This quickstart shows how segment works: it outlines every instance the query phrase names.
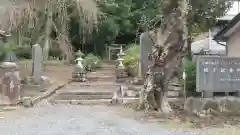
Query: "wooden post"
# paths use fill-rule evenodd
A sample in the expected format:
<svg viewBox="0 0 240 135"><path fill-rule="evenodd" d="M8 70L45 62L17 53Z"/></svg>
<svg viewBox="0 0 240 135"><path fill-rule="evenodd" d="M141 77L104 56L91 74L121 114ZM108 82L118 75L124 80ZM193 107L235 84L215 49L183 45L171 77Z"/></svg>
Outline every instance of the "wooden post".
<svg viewBox="0 0 240 135"><path fill-rule="evenodd" d="M186 77L187 77L185 72L185 68L183 72L184 88L184 99L186 102L187 97L186 84Z"/></svg>

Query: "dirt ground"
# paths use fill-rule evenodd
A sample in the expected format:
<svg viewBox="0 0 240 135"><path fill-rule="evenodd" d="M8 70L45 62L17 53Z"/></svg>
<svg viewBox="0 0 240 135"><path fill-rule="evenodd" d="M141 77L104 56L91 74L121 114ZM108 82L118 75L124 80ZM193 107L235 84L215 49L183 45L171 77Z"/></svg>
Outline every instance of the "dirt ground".
<svg viewBox="0 0 240 135"><path fill-rule="evenodd" d="M199 131L199 135L216 135L240 135L240 127L239 123L232 119L234 117L227 117L223 118L223 117L216 116L209 118L205 118L205 119L194 116L190 116L178 110L174 109L174 113L169 115L166 115L159 112L151 111L147 114L142 111L136 110L134 105L117 106L113 105L115 106L110 106L111 110L115 110L118 114L127 118L134 119L139 122L142 123L156 123L163 127L168 128L166 129L179 130L188 132L195 131Z"/></svg>
<svg viewBox="0 0 240 135"><path fill-rule="evenodd" d="M200 118L196 116L191 116L187 114L183 111L183 104L181 105L172 104L173 109L174 107L174 112L170 115L165 115L161 113L152 111L147 114L146 115L143 111L139 111L135 109L136 105L127 105L123 107L121 105L119 108L119 113L121 113L127 117L132 117L137 120L141 120L143 122L152 122L161 124L169 128L173 128L190 129L194 128L195 129L205 129L218 130L222 129L229 130L233 128L236 135L240 134L240 117L238 116L222 116L215 114L209 117L201 118ZM67 82L70 78L71 80L71 76L74 66L65 65L65 64L59 61L49 61L46 65L43 70L43 75L51 78L54 80L61 82ZM31 70L32 66L31 61L22 61L18 63L20 66L21 74L22 79L26 76L30 76L31 74ZM129 113L124 113L127 111Z"/></svg>
<svg viewBox="0 0 240 135"><path fill-rule="evenodd" d="M50 86L48 87L54 87L55 85L64 84L68 82L71 77L73 69L73 67L75 66L63 64L65 63L61 61L48 61L48 62L44 64L42 71L43 71L42 75L50 78L53 82L54 83ZM22 80L27 77L31 77L32 65L32 61L28 60L24 60L26 61L20 61L16 64L18 64L20 68L20 76ZM22 89L22 96L25 98L30 98L38 96L44 93L44 91L38 90L42 88L40 88L26 85L25 87L23 84Z"/></svg>
<svg viewBox="0 0 240 135"><path fill-rule="evenodd" d="M60 61L48 61L45 65L43 69L43 75L49 77L54 80L56 81L63 82L67 82L71 77L74 66L70 65L67 65ZM20 67L20 74L21 78L23 78L27 76L31 76L32 66L32 62L29 60L24 60L26 61L22 61L18 62L18 63Z"/></svg>
<svg viewBox="0 0 240 135"><path fill-rule="evenodd" d="M162 126L168 128L178 129L182 129L187 131L192 130L202 130L212 132L219 132L221 133L218 135L239 135L240 133L240 117L238 116L224 116L216 114L212 114L211 116L207 117L202 117L202 118L195 116L187 114L183 109L183 102L182 104L176 103L178 104L171 103L171 105L173 109L173 113L167 115L160 112L153 111L149 111L146 115L142 110L137 110L136 108L137 104L130 104L126 105L123 107L119 107L120 112L122 111L124 116L133 118L139 121L143 122L158 123ZM224 133L222 133L219 131L224 131Z"/></svg>

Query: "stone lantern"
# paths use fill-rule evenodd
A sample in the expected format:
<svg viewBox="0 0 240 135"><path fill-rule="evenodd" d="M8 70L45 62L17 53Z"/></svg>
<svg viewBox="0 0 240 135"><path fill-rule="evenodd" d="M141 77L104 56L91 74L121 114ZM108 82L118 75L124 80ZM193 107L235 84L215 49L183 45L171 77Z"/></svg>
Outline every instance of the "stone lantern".
<svg viewBox="0 0 240 135"><path fill-rule="evenodd" d="M124 61L123 56L125 56L125 53L123 51L122 45L120 51L118 54L118 60L117 58L118 63L116 67L116 77L118 82L120 79L123 79L128 77L126 70L125 72L125 68L123 62Z"/></svg>
<svg viewBox="0 0 240 135"><path fill-rule="evenodd" d="M78 57L83 57L84 54L80 51L82 50L78 50L75 54L75 55L78 59Z"/></svg>
<svg viewBox="0 0 240 135"><path fill-rule="evenodd" d="M87 81L87 74L85 68L82 63L83 62L83 58L79 55L78 54L76 61L75 59L76 63L75 69L72 75L73 80L76 81L84 82Z"/></svg>

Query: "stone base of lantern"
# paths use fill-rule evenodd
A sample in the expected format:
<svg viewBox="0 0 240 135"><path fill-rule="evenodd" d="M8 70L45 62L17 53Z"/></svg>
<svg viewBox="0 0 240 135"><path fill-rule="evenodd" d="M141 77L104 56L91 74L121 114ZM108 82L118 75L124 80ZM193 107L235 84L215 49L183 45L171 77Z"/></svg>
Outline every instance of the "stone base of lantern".
<svg viewBox="0 0 240 135"><path fill-rule="evenodd" d="M0 65L0 104L3 105L13 105L17 104L17 103L21 98L21 87L20 83L21 81L19 68L17 64L9 62L5 62Z"/></svg>
<svg viewBox="0 0 240 135"><path fill-rule="evenodd" d="M87 78L86 73L72 73L72 81L77 82L86 82L87 80Z"/></svg>
<svg viewBox="0 0 240 135"><path fill-rule="evenodd" d="M123 82L127 81L128 75L126 71L124 70L126 69L117 69L116 72L116 82Z"/></svg>
<svg viewBox="0 0 240 135"><path fill-rule="evenodd" d="M27 90L43 92L47 91L48 88L52 86L53 80L51 78L44 76L42 76L36 80L34 77L27 77L23 79L21 84L22 88L23 90L24 88L24 92Z"/></svg>

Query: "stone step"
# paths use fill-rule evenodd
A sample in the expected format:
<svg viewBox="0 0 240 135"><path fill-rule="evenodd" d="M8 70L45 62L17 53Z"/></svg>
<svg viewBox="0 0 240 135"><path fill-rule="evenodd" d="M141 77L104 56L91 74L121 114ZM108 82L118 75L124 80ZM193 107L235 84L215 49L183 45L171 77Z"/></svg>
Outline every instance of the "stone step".
<svg viewBox="0 0 240 135"><path fill-rule="evenodd" d="M117 102L117 103L112 100L113 99L106 99L90 100L58 100L50 99L50 102L57 104L64 104L81 105L106 105L123 104L135 104L139 102L139 98L124 98L123 97L122 102ZM171 102L178 102L183 99L175 98L168 98L168 101Z"/></svg>
<svg viewBox="0 0 240 135"><path fill-rule="evenodd" d="M178 91L184 90L183 89L183 87L171 85L168 86L169 90Z"/></svg>
<svg viewBox="0 0 240 135"><path fill-rule="evenodd" d="M87 73L88 76L99 76L100 75L105 76L109 75L107 76L115 76L115 69L114 71L110 71L108 68L108 70L100 71Z"/></svg>
<svg viewBox="0 0 240 135"><path fill-rule="evenodd" d="M126 86L128 90L139 91L143 88L143 85L126 85L125 88ZM169 85L169 91L179 91L184 90L182 89L184 88L180 87Z"/></svg>
<svg viewBox="0 0 240 135"><path fill-rule="evenodd" d="M110 86L119 86L120 84L113 81L99 81L95 82L89 81L85 81L87 82L73 82L70 84L68 85L71 86L79 86L77 87L82 86L86 86L90 85L95 86L99 85Z"/></svg>
<svg viewBox="0 0 240 135"><path fill-rule="evenodd" d="M134 97L125 97L120 100L123 100L119 103L117 103L113 101L112 102L111 104L137 104L139 102L139 98L137 97L138 98ZM175 102L173 103L178 102L183 100L184 99L176 98L168 98L169 103L170 102ZM181 103L183 102L179 102Z"/></svg>
<svg viewBox="0 0 240 135"><path fill-rule="evenodd" d="M126 90L124 96L125 97L139 97L140 95L140 91L138 91ZM176 91L168 91L168 97L170 98L179 97L180 96L180 92Z"/></svg>
<svg viewBox="0 0 240 135"><path fill-rule="evenodd" d="M180 95L179 91L168 91L168 98L170 98L179 97Z"/></svg>
<svg viewBox="0 0 240 135"><path fill-rule="evenodd" d="M99 99L101 100L97 99L99 100L51 100L50 102L58 104L65 104L80 105L106 105L111 104L112 99Z"/></svg>
<svg viewBox="0 0 240 135"><path fill-rule="evenodd" d="M140 91L143 87L143 85L126 85L127 89L129 90L136 91Z"/></svg>
<svg viewBox="0 0 240 135"><path fill-rule="evenodd" d="M96 99L90 100L55 100L51 99L50 102L58 104L66 104L81 105L107 105L122 104L127 104L138 103L139 99L140 98L132 98L126 97L128 98L122 98L122 101L120 102L115 102L111 99L100 99L94 100Z"/></svg>
<svg viewBox="0 0 240 135"><path fill-rule="evenodd" d="M120 86L112 84L113 85L102 84L104 85L93 84L95 85L83 85L79 84L81 85L67 86L63 89L61 89L61 93L63 90L63 92L67 91L66 92L68 91L73 92L100 92L104 91L102 92L108 91L113 92L119 89L120 87Z"/></svg>
<svg viewBox="0 0 240 135"><path fill-rule="evenodd" d="M72 90L70 91L59 91L55 93L58 95L112 95L114 91L115 90L111 91L96 91L98 90L93 91L89 90L85 91L74 90L76 91Z"/></svg>
<svg viewBox="0 0 240 135"><path fill-rule="evenodd" d="M103 76L99 75L101 76L87 76L87 80L90 81L110 81L115 82L116 81L116 77L114 76Z"/></svg>
<svg viewBox="0 0 240 135"><path fill-rule="evenodd" d="M55 97L53 98L56 100L93 100L108 99L112 99L113 95L112 94L106 95L98 94L100 95L94 94L92 95L58 95Z"/></svg>
<svg viewBox="0 0 240 135"><path fill-rule="evenodd" d="M104 89L111 90L115 90L119 89L120 86L116 85L118 84L107 85L103 85L105 84L101 85L96 84L94 85L82 85L77 88L82 89L89 89L104 90Z"/></svg>
<svg viewBox="0 0 240 135"><path fill-rule="evenodd" d="M139 97L140 95L140 91L138 91L126 90L124 96L125 97Z"/></svg>

